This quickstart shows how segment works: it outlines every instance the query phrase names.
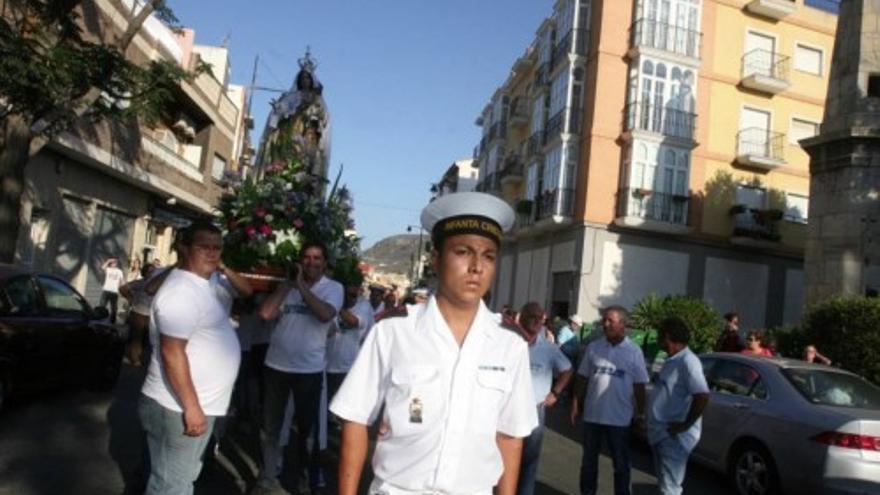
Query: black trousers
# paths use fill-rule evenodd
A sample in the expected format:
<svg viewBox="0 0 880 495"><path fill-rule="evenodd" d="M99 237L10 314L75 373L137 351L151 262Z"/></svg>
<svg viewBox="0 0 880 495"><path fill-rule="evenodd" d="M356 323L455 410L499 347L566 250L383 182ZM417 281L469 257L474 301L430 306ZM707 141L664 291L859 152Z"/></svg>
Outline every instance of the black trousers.
<svg viewBox="0 0 880 495"><path fill-rule="evenodd" d="M313 430L317 425L319 410L323 373L286 373L265 366L264 373L265 381L262 434L263 464L259 482L264 486L276 478L275 471L281 453L279 442L286 405L291 394L293 395L294 407L293 423L295 427L291 440L296 456L298 477L309 461L307 442Z"/></svg>
<svg viewBox="0 0 880 495"><path fill-rule="evenodd" d="M107 302L109 302L111 306L110 313L110 322L115 324L116 320L117 313L118 293L107 291L102 291L98 307L106 307Z"/></svg>

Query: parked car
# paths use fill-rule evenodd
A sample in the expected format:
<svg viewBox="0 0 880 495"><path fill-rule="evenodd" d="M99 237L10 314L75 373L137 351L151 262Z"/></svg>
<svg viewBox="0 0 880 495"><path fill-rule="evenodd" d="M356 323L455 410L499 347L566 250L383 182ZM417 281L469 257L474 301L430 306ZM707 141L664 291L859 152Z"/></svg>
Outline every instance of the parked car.
<svg viewBox="0 0 880 495"><path fill-rule="evenodd" d="M741 495L794 494L880 494L880 389L856 375L839 369L792 359L755 357L728 353L711 353L700 356L712 396L703 416L702 437L692 456L693 460L727 474L736 492Z"/></svg>
<svg viewBox="0 0 880 495"><path fill-rule="evenodd" d="M0 411L9 397L71 384L85 384L102 388L112 388L120 372L124 343L116 328L107 322L108 313L105 308L92 308L78 292L65 282L51 275L36 273L7 264L0 264Z"/></svg>

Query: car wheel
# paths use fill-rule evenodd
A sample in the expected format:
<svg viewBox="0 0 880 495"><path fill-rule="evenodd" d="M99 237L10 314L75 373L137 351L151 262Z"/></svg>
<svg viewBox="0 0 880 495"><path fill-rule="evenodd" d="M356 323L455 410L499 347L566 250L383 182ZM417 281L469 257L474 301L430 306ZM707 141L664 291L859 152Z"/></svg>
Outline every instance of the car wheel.
<svg viewBox="0 0 880 495"><path fill-rule="evenodd" d="M729 469L729 476L736 493L740 495L772 495L778 493L778 478L775 463L766 448L757 442L748 442L738 445L732 454Z"/></svg>

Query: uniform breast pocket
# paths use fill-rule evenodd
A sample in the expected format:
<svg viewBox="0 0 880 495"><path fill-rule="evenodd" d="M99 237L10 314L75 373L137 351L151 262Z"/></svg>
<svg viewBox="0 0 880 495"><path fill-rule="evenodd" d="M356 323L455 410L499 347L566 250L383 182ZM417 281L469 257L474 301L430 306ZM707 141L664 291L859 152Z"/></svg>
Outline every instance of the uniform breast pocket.
<svg viewBox="0 0 880 495"><path fill-rule="evenodd" d="M431 366L414 365L395 367L391 373L391 385L386 402L386 420L391 434L396 436L421 433L441 421L445 412L443 393L443 382L437 367Z"/></svg>
<svg viewBox="0 0 880 495"><path fill-rule="evenodd" d="M493 370L478 370L475 402L474 407L478 408L475 417L474 425L480 433L495 434L497 427L498 417L502 407L510 393L512 388L511 378L505 372Z"/></svg>

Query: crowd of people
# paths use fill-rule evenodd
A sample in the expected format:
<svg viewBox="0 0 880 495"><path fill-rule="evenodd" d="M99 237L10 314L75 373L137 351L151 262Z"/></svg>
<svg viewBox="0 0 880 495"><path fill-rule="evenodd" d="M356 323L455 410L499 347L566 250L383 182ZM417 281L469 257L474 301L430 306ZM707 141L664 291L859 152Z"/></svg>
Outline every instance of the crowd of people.
<svg viewBox="0 0 880 495"><path fill-rule="evenodd" d="M259 474L251 494L284 493L278 478L283 468L294 474L299 493L319 493L326 485L323 457L329 427L341 429L337 490L341 495L356 494L371 442L375 442L370 493L391 495L468 493L509 495L534 493L547 408L567 407L571 422L582 426L581 494L597 494L600 450L605 443L611 455L615 494L630 494L629 437L634 428L649 440L661 494L680 494L688 458L699 439L702 414L710 395L699 360L689 348L690 331L683 319L667 318L657 328L656 347L666 353L662 366L653 373L643 345L630 338L628 310L619 306L604 308L599 325L587 325L576 315L553 321L537 301L494 314L483 301L494 278L503 233L514 219L505 202L481 193L461 193L433 201L422 214L422 224L431 232L437 285L430 291L420 287L401 302L396 288L371 285L365 298L361 280L335 281L328 270L328 253L320 242L306 242L294 271L271 292L254 292L245 277L222 265L222 233L211 223L197 222L180 232L176 244L178 262L172 267L142 267L142 276L115 289L131 302L129 356L132 364L147 367L138 410L149 452L145 460L146 494L191 494L209 443L222 438L228 416L260 439ZM772 356L759 331L740 332L737 315L730 313L717 341L718 350ZM282 447L290 443L293 466L283 466ZM810 345L804 358L826 362L826 358ZM114 263L106 263L107 276L117 280ZM651 393L646 392L650 374L654 374Z"/></svg>

